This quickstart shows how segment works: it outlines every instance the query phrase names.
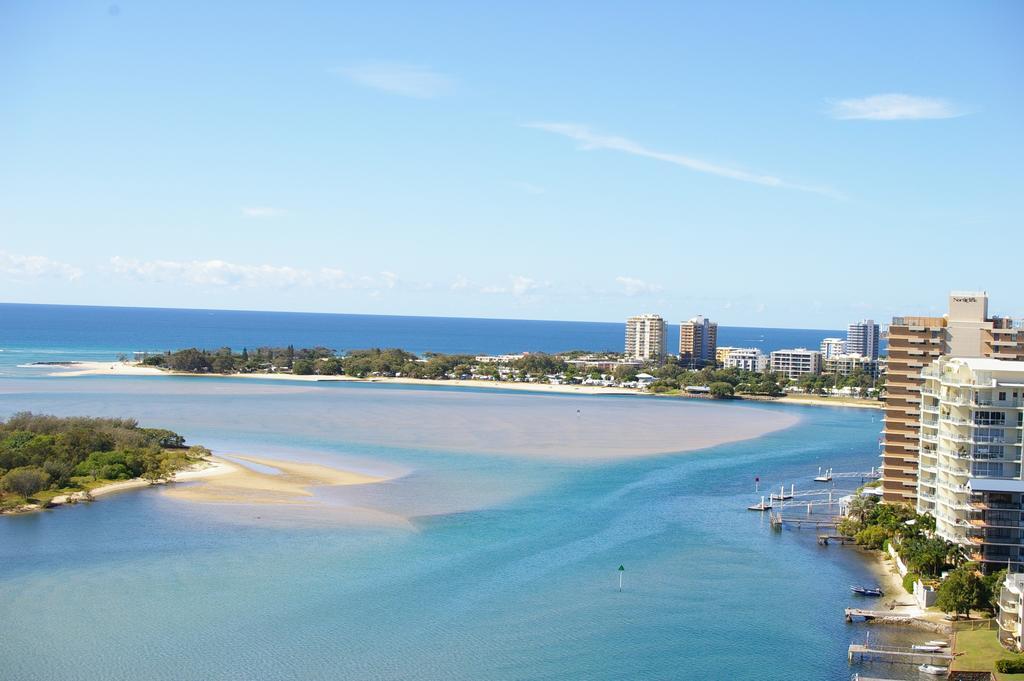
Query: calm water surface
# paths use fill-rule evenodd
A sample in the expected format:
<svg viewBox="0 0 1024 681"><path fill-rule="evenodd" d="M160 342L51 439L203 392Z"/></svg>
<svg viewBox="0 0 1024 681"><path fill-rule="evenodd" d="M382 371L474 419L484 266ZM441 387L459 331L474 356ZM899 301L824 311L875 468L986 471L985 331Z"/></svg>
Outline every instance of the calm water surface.
<svg viewBox="0 0 1024 681"><path fill-rule="evenodd" d="M383 444L348 438L344 429L326 428L311 414L310 401L340 410L358 400L387 399L389 386L318 385L315 392L211 378L220 396L191 397L179 382L113 378L3 380L0 384L0 417L21 409L52 412L132 415L149 424L176 428L194 442L267 456L313 458L352 468L402 470L399 480L363 490L357 503L388 508L409 518L410 527L341 527L225 515L208 506L171 499L154 490L125 493L84 506L0 519L0 677L4 679L544 679L847 679L854 670L874 676L917 678L910 667L848 668L845 646L864 635L864 626L844 624L841 609L851 603L849 584L874 581L854 549L816 546L812 532L771 533L761 515L744 510L754 500L753 478L810 489L818 465L864 471L877 464L878 413L864 410L761 406L801 417L796 426L753 440L687 453L598 462ZM565 409L565 399L596 415L625 398L533 396L530 409ZM430 414L440 390L404 391L407 408ZM508 409L506 395L476 391L477 408ZM625 565L625 590L616 590L618 565ZM681 415L696 404L673 403Z"/></svg>

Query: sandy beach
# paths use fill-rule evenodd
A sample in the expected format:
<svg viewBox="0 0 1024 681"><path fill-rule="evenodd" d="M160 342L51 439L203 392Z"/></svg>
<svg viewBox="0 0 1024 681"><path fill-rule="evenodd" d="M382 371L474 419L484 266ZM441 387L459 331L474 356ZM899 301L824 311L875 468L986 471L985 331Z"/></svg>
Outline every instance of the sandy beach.
<svg viewBox="0 0 1024 681"><path fill-rule="evenodd" d="M669 398L694 399L707 399L685 395L661 395L633 388L488 381L482 380L438 380L392 377L358 378L344 375L328 376L281 374L227 374L213 373L197 374L170 371L130 363L81 361L60 365L46 365L62 369L47 375L57 377L76 377L101 375L148 376L162 375L190 377L204 377L275 380L299 382L340 382L478 388L564 394L591 395L639 395ZM848 407L866 409L883 409L883 404L879 401L807 396L787 396L779 398L739 398L738 401L770 402L808 406Z"/></svg>
<svg viewBox="0 0 1024 681"><path fill-rule="evenodd" d="M188 482L212 478L230 473L238 467L234 464L212 456L209 460L205 460L186 470L178 472L172 482ZM155 486L147 480L136 478L134 479L121 481L95 488L90 493L92 497L96 498L123 491ZM70 495L57 495L50 501L51 505L59 505L68 503L70 497L76 497L79 501L85 496L81 493L74 493ZM161 485L169 483L158 483Z"/></svg>

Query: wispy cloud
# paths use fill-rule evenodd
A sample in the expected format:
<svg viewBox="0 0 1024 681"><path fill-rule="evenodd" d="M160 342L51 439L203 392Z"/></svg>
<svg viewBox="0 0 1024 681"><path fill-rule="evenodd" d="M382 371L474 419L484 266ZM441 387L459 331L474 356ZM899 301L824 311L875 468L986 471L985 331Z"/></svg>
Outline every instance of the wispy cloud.
<svg viewBox="0 0 1024 681"><path fill-rule="evenodd" d="M450 93L454 88L454 81L448 76L423 66L392 62L375 61L356 64L341 68L338 72L357 84L393 94L414 98L427 99L435 98Z"/></svg>
<svg viewBox="0 0 1024 681"><path fill-rule="evenodd" d="M579 142L581 150L611 150L666 162L692 170L738 181L751 183L769 187L794 190L819 194L835 198L842 198L837 192L828 188L811 186L793 183L774 176L759 174L720 165L678 154L653 150L627 138L597 133L586 126L567 123L555 123L537 122L524 126L564 136Z"/></svg>
<svg viewBox="0 0 1024 681"><path fill-rule="evenodd" d="M35 255L23 255L0 250L0 273L14 279L60 278L69 281L74 281L83 275L82 270L69 264L43 256Z"/></svg>
<svg viewBox="0 0 1024 681"><path fill-rule="evenodd" d="M184 261L162 260L143 261L115 256L109 260L114 273L140 281L155 283L179 283L202 286L236 288L268 288L317 287L332 289L356 289L379 290L395 288L399 280L397 275L391 272L381 272L374 276L366 275L355 275L341 269L325 267L317 269L308 269L266 264L253 265L233 263L217 259Z"/></svg>
<svg viewBox="0 0 1024 681"><path fill-rule="evenodd" d="M936 98L921 97L904 94L893 93L873 95L861 98L846 99L832 102L831 113L834 118L845 120L876 120L883 121L906 120L944 119L962 116L966 113L947 100Z"/></svg>
<svg viewBox="0 0 1024 681"><path fill-rule="evenodd" d="M262 218L269 218L281 216L287 213L282 209L265 206L257 206L253 207L246 207L242 209L242 212L246 217L259 219Z"/></svg>
<svg viewBox="0 0 1024 681"><path fill-rule="evenodd" d="M550 287L550 282L539 282L531 278L517 275L509 277L508 283L503 285L489 285L479 288L479 292L487 294L509 294L517 298L526 298L537 294L543 290ZM456 281L463 288L468 287L468 282Z"/></svg>
<svg viewBox="0 0 1024 681"><path fill-rule="evenodd" d="M620 286L623 293L628 296L635 296L643 294L652 294L662 291L662 286L636 278L624 276L619 276L615 278L615 283Z"/></svg>

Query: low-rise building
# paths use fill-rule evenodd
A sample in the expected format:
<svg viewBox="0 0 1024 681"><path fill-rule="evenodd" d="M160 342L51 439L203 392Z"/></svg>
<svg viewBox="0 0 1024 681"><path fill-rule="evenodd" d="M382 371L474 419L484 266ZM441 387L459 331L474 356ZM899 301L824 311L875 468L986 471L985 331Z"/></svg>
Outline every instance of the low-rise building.
<svg viewBox="0 0 1024 681"><path fill-rule="evenodd" d="M727 368L733 368L761 373L767 372L768 366L768 357L757 348L733 348L727 355L722 363Z"/></svg>
<svg viewBox="0 0 1024 681"><path fill-rule="evenodd" d="M822 362L821 352L804 348L796 348L772 351L770 355L770 367L771 371L789 379L795 379L807 374L821 374Z"/></svg>
<svg viewBox="0 0 1024 681"><path fill-rule="evenodd" d="M879 372L878 360L858 354L841 354L823 358L823 373L841 376L849 376L860 372L877 379Z"/></svg>
<svg viewBox="0 0 1024 681"><path fill-rule="evenodd" d="M999 629L999 638L1003 645L1017 652L1022 652L1022 610L1024 610L1024 574L1018 573L1009 573L1001 586L998 602L999 611L997 617Z"/></svg>
<svg viewBox="0 0 1024 681"><path fill-rule="evenodd" d="M739 348L732 347L728 346L717 346L715 352L715 359L716 363L720 365L724 365L726 359L731 351Z"/></svg>

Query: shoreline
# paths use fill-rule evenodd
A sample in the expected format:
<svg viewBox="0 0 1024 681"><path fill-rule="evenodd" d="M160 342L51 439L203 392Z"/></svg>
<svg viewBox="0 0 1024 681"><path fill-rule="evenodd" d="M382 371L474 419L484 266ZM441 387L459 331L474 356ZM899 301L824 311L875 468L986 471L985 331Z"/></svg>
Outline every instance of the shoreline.
<svg viewBox="0 0 1024 681"><path fill-rule="evenodd" d="M57 368L62 370L46 374L51 377L82 377L104 375L137 376L166 376L198 378L255 379L321 383L326 382L468 388L577 395L626 395L708 401L712 399L701 395L651 393L641 389L570 384L552 384L456 379L441 380L398 377L383 377L361 378L343 375L328 376L260 373L195 373L172 371L136 364L117 362L70 361L63 364L32 365L42 368ZM851 398L833 398L802 395L798 397L783 396L779 397L737 396L732 399L714 400L721 403L734 402L754 402L868 409L883 409L882 402L870 400L859 401Z"/></svg>
<svg viewBox="0 0 1024 681"><path fill-rule="evenodd" d="M31 513L65 505L73 505L89 501L89 496L93 499L119 492L150 487L163 487L179 482L188 482L206 479L233 472L240 467L235 464L215 456L211 456L196 463L189 468L177 472L172 480L155 483L139 478L112 482L90 490L83 490L57 495L44 504L28 504L15 509L0 511L0 515L13 515Z"/></svg>

